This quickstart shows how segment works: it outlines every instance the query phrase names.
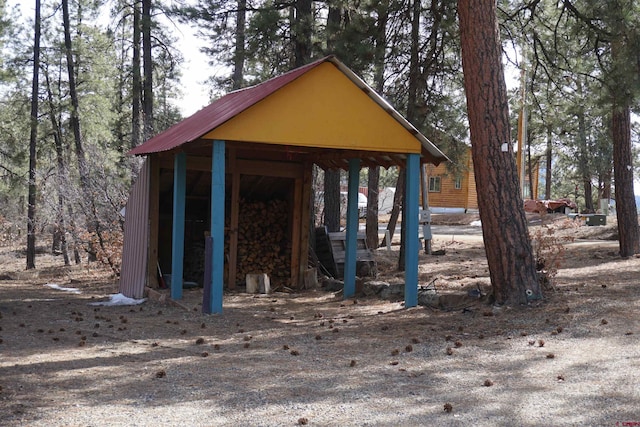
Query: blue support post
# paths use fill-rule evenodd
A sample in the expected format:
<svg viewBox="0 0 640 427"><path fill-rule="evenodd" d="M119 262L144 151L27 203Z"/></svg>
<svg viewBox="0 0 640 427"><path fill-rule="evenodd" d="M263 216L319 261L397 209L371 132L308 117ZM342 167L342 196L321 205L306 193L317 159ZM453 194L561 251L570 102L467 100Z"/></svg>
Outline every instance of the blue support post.
<svg viewBox="0 0 640 427"><path fill-rule="evenodd" d="M174 163L173 213L172 238L172 257L171 280L171 297L174 301L182 298L183 278L184 245L185 223L186 187L186 154L183 152L175 154Z"/></svg>
<svg viewBox="0 0 640 427"><path fill-rule="evenodd" d="M211 307L210 300L211 302L212 284L211 282L212 278L212 270L213 248L213 239L211 236L207 236L205 240L205 257L204 276L203 289L202 312L205 314L211 314Z"/></svg>
<svg viewBox="0 0 640 427"><path fill-rule="evenodd" d="M223 307L224 263L224 234L225 212L225 141L213 140L212 157L211 190L211 227L210 232L213 240L212 245L211 274L211 291L208 310L209 313L222 313Z"/></svg>
<svg viewBox="0 0 640 427"><path fill-rule="evenodd" d="M359 230L358 215L358 194L360 163L360 159L349 159L348 189L347 204L347 222L345 252L344 275L344 288L343 297L348 298L355 295L355 286L357 247L357 234Z"/></svg>
<svg viewBox="0 0 640 427"><path fill-rule="evenodd" d="M419 206L418 202L419 194L420 158L419 154L408 154L406 164L406 199L403 204L406 211L404 217L406 234L405 235L405 307L413 307L417 306L418 275L418 263L419 243L418 232Z"/></svg>

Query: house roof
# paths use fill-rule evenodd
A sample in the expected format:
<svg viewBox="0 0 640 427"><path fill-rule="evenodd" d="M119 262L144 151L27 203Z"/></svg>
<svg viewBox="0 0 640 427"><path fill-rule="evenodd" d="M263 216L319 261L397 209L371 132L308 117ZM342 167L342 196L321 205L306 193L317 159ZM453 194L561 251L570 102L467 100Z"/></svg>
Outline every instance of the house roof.
<svg viewBox="0 0 640 427"><path fill-rule="evenodd" d="M403 153L421 153L424 160L436 164L448 159L443 153L351 70L333 56L328 56L257 85L229 93L129 152L134 155L143 155L173 150L191 142L214 139L220 139L324 149L357 150L363 158L369 152L376 157L387 151L392 155L383 163L396 164ZM386 135L382 130L391 129Z"/></svg>

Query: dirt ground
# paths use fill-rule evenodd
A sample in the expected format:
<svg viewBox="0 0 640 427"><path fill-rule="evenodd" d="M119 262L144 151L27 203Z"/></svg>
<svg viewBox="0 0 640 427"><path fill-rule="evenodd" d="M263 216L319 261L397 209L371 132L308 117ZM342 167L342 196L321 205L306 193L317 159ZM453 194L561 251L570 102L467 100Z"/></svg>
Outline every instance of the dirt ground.
<svg viewBox="0 0 640 427"><path fill-rule="evenodd" d="M435 236L432 247L444 255L420 255L420 285L434 283L438 295L460 296L461 306L403 308L402 303L367 295L345 300L338 294L320 289L293 293L278 292L269 295L225 294L223 315L201 315L201 289L187 290L180 306L151 299L138 306L90 306L117 292L117 279L107 271L91 266L63 267L61 257L39 253L36 271L24 271L25 259L17 244L0 247L0 426L102 426L106 425L169 426L404 426L425 425L538 426L542 425L601 426L640 425L640 258L621 259L617 254L615 218L605 227L578 226L555 217L553 236L563 243L565 260L543 302L517 309L495 307L482 300L467 302L467 292L480 286L486 293L490 285L481 236ZM379 280L401 284L403 275L395 271L398 250L377 250ZM470 223L474 215L440 218L443 223ZM531 216L532 231L540 222ZM55 289L47 283L70 289Z"/></svg>

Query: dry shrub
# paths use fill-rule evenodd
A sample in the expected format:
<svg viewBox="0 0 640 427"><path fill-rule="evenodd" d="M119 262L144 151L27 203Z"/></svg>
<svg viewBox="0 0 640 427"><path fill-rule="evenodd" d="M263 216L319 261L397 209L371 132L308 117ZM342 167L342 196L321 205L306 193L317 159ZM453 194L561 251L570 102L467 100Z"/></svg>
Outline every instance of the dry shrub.
<svg viewBox="0 0 640 427"><path fill-rule="evenodd" d="M17 240L20 235L20 229L5 218L0 214L0 246L9 246L13 244Z"/></svg>
<svg viewBox="0 0 640 427"><path fill-rule="evenodd" d="M120 275L121 260L123 244L123 232L116 230L108 230L97 233L82 233L81 238L88 250L89 246L93 247L96 252L96 261L108 267L116 274Z"/></svg>
<svg viewBox="0 0 640 427"><path fill-rule="evenodd" d="M566 254L566 244L574 241L574 236L560 232L558 231L570 228L575 228L579 226L576 222L569 219L555 222L545 222L545 213L541 214L541 225L529 231L537 267L536 268L539 274L541 284L545 290L555 290L553 283L554 279L564 262Z"/></svg>

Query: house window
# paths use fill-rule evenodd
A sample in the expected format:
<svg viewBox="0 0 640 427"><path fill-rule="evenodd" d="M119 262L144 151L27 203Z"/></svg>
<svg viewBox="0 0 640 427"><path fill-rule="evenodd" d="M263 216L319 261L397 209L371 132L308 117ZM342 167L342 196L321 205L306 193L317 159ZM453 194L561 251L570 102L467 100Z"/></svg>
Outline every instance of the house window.
<svg viewBox="0 0 640 427"><path fill-rule="evenodd" d="M458 190L462 189L462 179L459 175L458 178L457 176L454 183L454 187L457 191Z"/></svg>
<svg viewBox="0 0 640 427"><path fill-rule="evenodd" d="M429 177L429 192L440 192L441 190L441 177L437 176L433 177Z"/></svg>

